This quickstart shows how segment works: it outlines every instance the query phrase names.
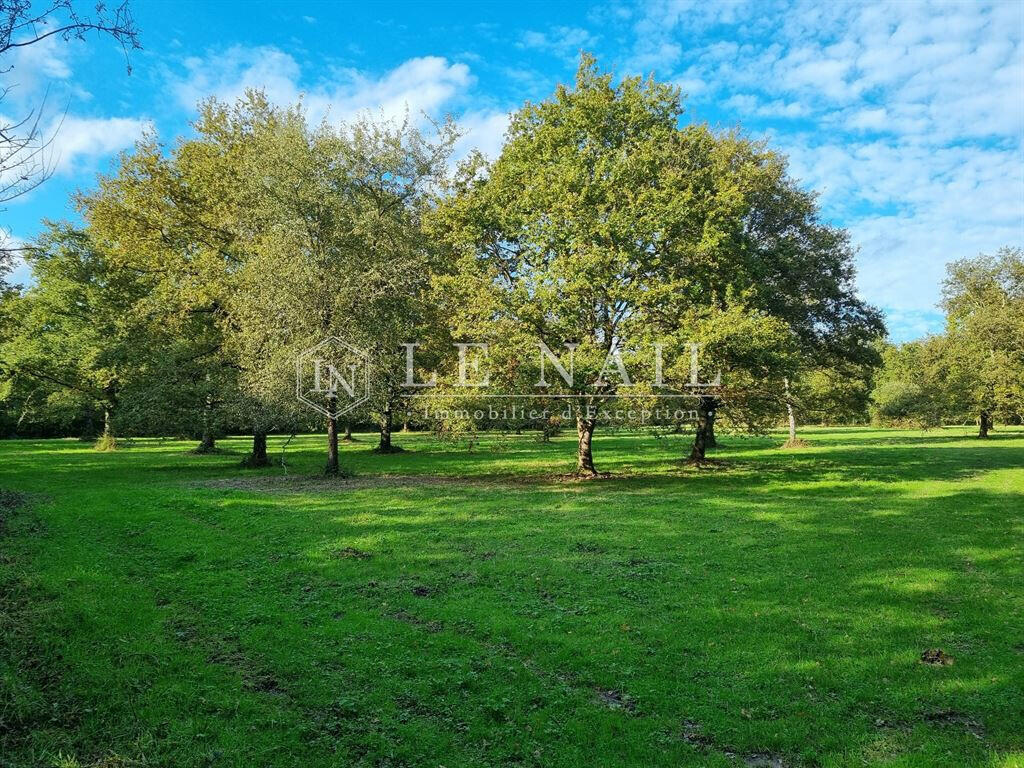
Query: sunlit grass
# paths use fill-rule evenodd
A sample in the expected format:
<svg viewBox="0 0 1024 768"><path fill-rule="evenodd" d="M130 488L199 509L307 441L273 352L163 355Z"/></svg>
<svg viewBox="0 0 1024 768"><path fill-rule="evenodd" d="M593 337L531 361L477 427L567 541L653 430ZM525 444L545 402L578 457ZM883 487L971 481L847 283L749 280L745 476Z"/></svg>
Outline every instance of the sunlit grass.
<svg viewBox="0 0 1024 768"><path fill-rule="evenodd" d="M288 469L241 470L246 439L223 440L220 455L188 455L191 444L146 438L109 454L74 441L0 442L0 486L27 494L31 504L8 514L0 564L4 597L0 663L0 765L49 765L60 752L84 765L281 765L789 765L1010 766L1024 757L1024 516L1024 430L1002 429L986 443L960 428L920 433L855 428L807 430L808 446L780 451L783 436L722 435L724 469L694 470L683 465L688 438L606 433L595 442L595 460L611 479L571 483L574 444L567 436L545 445L529 435L486 436L471 450L422 435L395 435L405 454L372 456L373 435L343 447L342 462L355 473L347 484L322 481L323 437L297 436L284 453ZM952 664L924 665L921 654L940 648ZM279 460L286 437L270 439L270 455Z"/></svg>

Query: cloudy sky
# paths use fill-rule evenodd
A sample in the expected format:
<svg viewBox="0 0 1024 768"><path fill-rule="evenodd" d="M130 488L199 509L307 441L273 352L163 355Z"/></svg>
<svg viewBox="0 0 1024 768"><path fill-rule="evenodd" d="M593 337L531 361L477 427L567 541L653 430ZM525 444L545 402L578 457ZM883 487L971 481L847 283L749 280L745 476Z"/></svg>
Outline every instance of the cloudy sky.
<svg viewBox="0 0 1024 768"><path fill-rule="evenodd" d="M572 77L581 48L619 74L650 73L678 84L686 95L686 119L742 129L788 155L793 175L818 193L827 218L849 229L857 246L861 295L885 310L893 339L911 339L942 328L935 306L946 261L1024 243L1024 2L892 3L689 1L629 3L338 3L132 2L144 50L132 53L130 76L121 50L110 40L63 43L54 38L16 53L2 64L14 66L0 80L15 87L0 104L0 118L12 119L39 104L46 93L47 121L59 126L55 178L0 213L0 223L21 240L38 233L41 218L74 218L67 196L95 184L95 178L150 125L167 141L187 132L198 100L210 95L231 99L248 86L262 87L281 104L303 98L312 115L342 120L364 109L456 116L467 133L462 143L492 153L499 149L508 113L527 99L538 100Z"/></svg>

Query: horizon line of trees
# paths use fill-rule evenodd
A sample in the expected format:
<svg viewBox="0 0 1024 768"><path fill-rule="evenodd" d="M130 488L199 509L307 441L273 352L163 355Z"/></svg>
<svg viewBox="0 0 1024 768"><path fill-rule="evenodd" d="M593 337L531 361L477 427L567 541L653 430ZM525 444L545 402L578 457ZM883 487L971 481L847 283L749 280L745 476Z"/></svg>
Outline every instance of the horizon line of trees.
<svg viewBox="0 0 1024 768"><path fill-rule="evenodd" d="M492 343L488 374L498 391L520 391L537 377L535 363L511 352L542 342L554 351L573 344L576 386L554 377L550 390L570 403L577 431L577 472L595 474L593 409L618 396L647 404L657 397L649 388L590 387L611 356L644 369L637 347L665 349L664 381L683 387L690 376L689 344L700 344L702 370L723 372L722 385L699 396L690 461L702 462L715 440L715 424L754 431L788 421L793 442L798 421L827 421L898 418L907 395L893 366L905 349L885 346L881 314L855 296L852 247L847 232L822 221L815 198L788 175L784 157L734 131L716 132L701 124L682 125L679 89L651 78L626 78L617 83L584 54L573 87L560 86L546 101L526 104L513 116L501 154L491 163L475 152L452 169L456 129L450 121L421 130L410 121L309 125L301 104L278 108L254 90L233 104L204 101L193 135L166 146L148 135L95 188L76 197L83 224L52 223L27 253L36 283L23 293L0 285L0 428L78 430L94 425L103 447L113 447L119 434L197 435L200 451L215 450L217 435L243 427L254 435L250 466L266 465L266 434L313 428L317 417L294 398L296 355L328 336L340 336L371 353L372 395L361 411L318 424L327 431L327 473L339 473L338 441L353 423L376 423L381 453L397 450L391 435L410 407L401 343L418 340L416 379L438 378L437 395L471 406L480 395L453 392L453 343L468 340ZM997 257L960 263L947 285L949 363L959 395L948 402L986 419L1020 419L1020 250L1003 249ZM487 425L446 422L419 425L444 433ZM337 395L325 395L328 414L338 410ZM559 425L517 424L550 432Z"/></svg>

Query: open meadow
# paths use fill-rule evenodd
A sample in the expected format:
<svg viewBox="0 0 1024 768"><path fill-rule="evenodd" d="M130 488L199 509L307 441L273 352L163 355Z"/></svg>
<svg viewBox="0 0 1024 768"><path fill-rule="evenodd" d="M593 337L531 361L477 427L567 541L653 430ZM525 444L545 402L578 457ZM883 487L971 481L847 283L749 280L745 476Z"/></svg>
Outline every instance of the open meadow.
<svg viewBox="0 0 1024 768"><path fill-rule="evenodd" d="M595 462L612 478L567 481L575 461L575 435L543 443L531 436L486 437L471 450L423 434L395 435L405 453L375 456L371 434L341 448L341 466L356 473L349 481L322 476L322 436L297 437L287 448L288 469L241 470L246 439L223 439L220 454L191 455L192 443L144 439L109 454L73 440L0 441L0 590L0 764L7 766L477 766L481 765L848 766L1020 766L1024 753L1024 429L1002 428L982 442L967 427L925 431L808 428L806 448L780 451L781 437L724 436L712 469L681 466L690 438L608 433L595 437ZM270 437L270 457L279 459L285 437Z"/></svg>

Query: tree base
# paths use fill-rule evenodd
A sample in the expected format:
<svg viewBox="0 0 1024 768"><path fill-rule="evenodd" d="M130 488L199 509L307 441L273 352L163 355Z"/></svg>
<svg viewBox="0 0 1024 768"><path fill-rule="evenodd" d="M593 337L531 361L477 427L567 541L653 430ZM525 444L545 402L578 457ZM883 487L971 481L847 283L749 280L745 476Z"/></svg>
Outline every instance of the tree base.
<svg viewBox="0 0 1024 768"><path fill-rule="evenodd" d="M397 445L392 445L388 447L383 447L378 445L370 451L373 454L384 455L395 454L405 452L405 449Z"/></svg>
<svg viewBox="0 0 1024 768"><path fill-rule="evenodd" d="M728 467L728 463L720 459L708 458L709 457L700 458L690 457L682 462L682 466L698 469L710 470L715 469L724 469Z"/></svg>
<svg viewBox="0 0 1024 768"><path fill-rule="evenodd" d="M807 447L810 445L809 441L799 438L795 438L793 439L787 439L785 443L782 444L781 449L797 449Z"/></svg>
<svg viewBox="0 0 1024 768"><path fill-rule="evenodd" d="M325 476L340 479L347 479L353 477L354 473L349 469L339 465L336 469L329 466L324 469L323 473Z"/></svg>
<svg viewBox="0 0 1024 768"><path fill-rule="evenodd" d="M193 455L206 455L222 453L222 450L214 445L210 445L202 443L200 445L188 452Z"/></svg>
<svg viewBox="0 0 1024 768"><path fill-rule="evenodd" d="M112 435L106 434L100 437L96 442L94 446L95 450L103 452L115 451L118 447L117 440Z"/></svg>
<svg viewBox="0 0 1024 768"><path fill-rule="evenodd" d="M251 468L249 469L263 468L271 466L270 460L265 456L256 456L251 454L242 459L240 465L244 468Z"/></svg>
<svg viewBox="0 0 1024 768"><path fill-rule="evenodd" d="M613 477L612 473L608 472L601 472L594 470L576 469L573 472L561 475L557 475L556 479L564 481L586 481L608 479Z"/></svg>

